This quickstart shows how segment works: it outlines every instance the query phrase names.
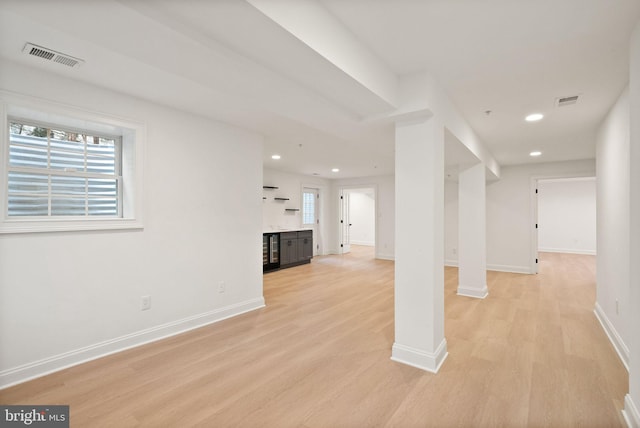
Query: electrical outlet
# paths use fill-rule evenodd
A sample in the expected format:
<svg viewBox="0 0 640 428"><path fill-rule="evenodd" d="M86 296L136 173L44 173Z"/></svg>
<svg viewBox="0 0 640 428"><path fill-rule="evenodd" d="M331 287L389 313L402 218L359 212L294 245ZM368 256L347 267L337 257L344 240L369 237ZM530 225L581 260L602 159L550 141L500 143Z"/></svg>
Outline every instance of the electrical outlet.
<svg viewBox="0 0 640 428"><path fill-rule="evenodd" d="M141 296L141 309L142 311L149 310L151 307L151 297L148 295L144 296Z"/></svg>
<svg viewBox="0 0 640 428"><path fill-rule="evenodd" d="M225 281L219 281L218 286L218 292L220 293L224 293L226 289L226 286Z"/></svg>
<svg viewBox="0 0 640 428"><path fill-rule="evenodd" d="M452 249L452 254L455 255L457 254L457 249L455 248Z"/></svg>

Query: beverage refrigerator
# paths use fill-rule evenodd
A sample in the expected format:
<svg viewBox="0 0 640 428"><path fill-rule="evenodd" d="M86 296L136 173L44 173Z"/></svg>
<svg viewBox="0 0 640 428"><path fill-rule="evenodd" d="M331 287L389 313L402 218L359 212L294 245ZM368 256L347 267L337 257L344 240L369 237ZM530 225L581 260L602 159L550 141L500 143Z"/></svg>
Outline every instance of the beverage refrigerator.
<svg viewBox="0 0 640 428"><path fill-rule="evenodd" d="M263 272L280 268L279 247L279 233L264 233L263 236Z"/></svg>

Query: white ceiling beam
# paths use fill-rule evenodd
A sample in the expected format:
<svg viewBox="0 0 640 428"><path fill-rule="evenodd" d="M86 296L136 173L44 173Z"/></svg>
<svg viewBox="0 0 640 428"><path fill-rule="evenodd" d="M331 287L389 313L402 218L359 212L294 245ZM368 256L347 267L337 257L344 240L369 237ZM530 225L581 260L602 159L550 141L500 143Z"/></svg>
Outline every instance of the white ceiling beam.
<svg viewBox="0 0 640 428"><path fill-rule="evenodd" d="M398 78L392 70L378 58L346 28L343 24L321 5L313 0L298 0L294 1L280 0L247 0L250 4L348 75L388 104L390 108L395 108L397 104L398 90Z"/></svg>
<svg viewBox="0 0 640 428"><path fill-rule="evenodd" d="M414 75L404 76L400 83L399 90L399 96L403 114L405 115L412 111L423 111L428 110L433 112L445 126L446 130L471 152L474 156L486 166L490 178L500 178L500 166L486 145L479 137L459 112L439 83L428 73L419 73Z"/></svg>

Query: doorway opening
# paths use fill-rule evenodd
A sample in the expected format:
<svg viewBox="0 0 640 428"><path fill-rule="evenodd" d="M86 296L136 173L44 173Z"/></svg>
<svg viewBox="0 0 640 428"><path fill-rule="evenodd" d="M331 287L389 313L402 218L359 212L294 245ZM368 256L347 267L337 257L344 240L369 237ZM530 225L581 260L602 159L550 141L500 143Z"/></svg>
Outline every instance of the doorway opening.
<svg viewBox="0 0 640 428"><path fill-rule="evenodd" d="M582 177L536 178L533 203L534 213L532 272L538 273L540 258L540 253L558 253L596 255L596 182L593 176Z"/></svg>
<svg viewBox="0 0 640 428"><path fill-rule="evenodd" d="M340 254L347 254L356 249L361 254L371 253L373 259L375 258L377 242L376 210L376 188L373 186L363 186L359 187L341 187L340 198Z"/></svg>

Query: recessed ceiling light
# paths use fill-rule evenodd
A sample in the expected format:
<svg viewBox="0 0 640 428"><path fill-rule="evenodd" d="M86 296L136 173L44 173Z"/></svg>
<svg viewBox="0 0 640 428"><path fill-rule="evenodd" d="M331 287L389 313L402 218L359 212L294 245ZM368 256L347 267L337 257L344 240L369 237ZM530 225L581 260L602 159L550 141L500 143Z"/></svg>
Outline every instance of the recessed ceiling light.
<svg viewBox="0 0 640 428"><path fill-rule="evenodd" d="M272 159L277 160L281 159L281 156L276 154L275 154L271 156Z"/></svg>
<svg viewBox="0 0 640 428"><path fill-rule="evenodd" d="M332 172L336 173L334 172L339 172L339 169L338 168L334 168L333 167Z"/></svg>
<svg viewBox="0 0 640 428"><path fill-rule="evenodd" d="M528 154L532 157L536 157L541 155L543 153L539 151L533 151Z"/></svg>
<svg viewBox="0 0 640 428"><path fill-rule="evenodd" d="M541 120L544 116L544 115L539 113L535 113L527 116L526 116L525 120L529 122L532 122Z"/></svg>

